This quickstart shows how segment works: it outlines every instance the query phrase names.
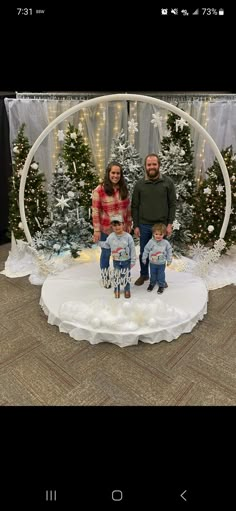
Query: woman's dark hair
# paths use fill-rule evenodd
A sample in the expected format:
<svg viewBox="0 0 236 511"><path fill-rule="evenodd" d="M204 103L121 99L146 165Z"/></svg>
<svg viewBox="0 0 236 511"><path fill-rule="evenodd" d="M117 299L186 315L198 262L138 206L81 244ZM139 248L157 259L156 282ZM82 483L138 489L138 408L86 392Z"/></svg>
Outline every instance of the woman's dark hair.
<svg viewBox="0 0 236 511"><path fill-rule="evenodd" d="M114 189L109 176L111 170L113 166L116 166L120 168L120 179L118 184L121 198L122 200L127 198L128 196L128 189L124 178L123 171L122 167L120 163L116 161L111 161L108 165L106 169L103 184L105 192L107 195L112 196L114 193Z"/></svg>

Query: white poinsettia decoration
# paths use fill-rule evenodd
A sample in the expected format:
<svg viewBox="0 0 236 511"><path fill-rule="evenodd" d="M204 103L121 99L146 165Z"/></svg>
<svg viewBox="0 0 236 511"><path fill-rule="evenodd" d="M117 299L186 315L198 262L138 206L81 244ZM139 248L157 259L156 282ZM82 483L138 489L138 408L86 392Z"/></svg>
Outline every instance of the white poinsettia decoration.
<svg viewBox="0 0 236 511"><path fill-rule="evenodd" d="M70 137L72 140L76 140L77 139L77 135L76 132L72 132L70 135Z"/></svg>

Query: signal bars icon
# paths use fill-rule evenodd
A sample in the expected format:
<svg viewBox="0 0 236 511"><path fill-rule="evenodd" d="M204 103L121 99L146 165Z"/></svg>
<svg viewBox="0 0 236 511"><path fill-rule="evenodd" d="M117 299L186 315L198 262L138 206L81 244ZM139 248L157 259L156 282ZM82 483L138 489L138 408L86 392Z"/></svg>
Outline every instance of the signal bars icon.
<svg viewBox="0 0 236 511"><path fill-rule="evenodd" d="M197 9L191 14L195 15L199 15L199 9Z"/></svg>

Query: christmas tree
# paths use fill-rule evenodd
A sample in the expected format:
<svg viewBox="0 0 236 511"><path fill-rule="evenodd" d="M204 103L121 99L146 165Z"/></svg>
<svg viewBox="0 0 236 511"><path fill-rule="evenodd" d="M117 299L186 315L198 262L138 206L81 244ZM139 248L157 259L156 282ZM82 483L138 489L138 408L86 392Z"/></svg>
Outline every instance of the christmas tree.
<svg viewBox="0 0 236 511"><path fill-rule="evenodd" d="M137 180L144 177L144 172L142 163L138 152L133 144L126 140L124 130L122 129L118 136L112 140L111 151L109 161L116 161L122 165L124 177L126 182L130 198L132 197L133 189L135 184Z"/></svg>
<svg viewBox="0 0 236 511"><path fill-rule="evenodd" d="M193 198L193 219L191 228L192 236L192 241L204 245L212 246L219 237L222 226L224 220L226 200L224 179L222 173L218 160L216 158L213 164L207 171L207 177L200 185ZM236 242L236 156L233 152L232 146L221 151L221 153L226 165L230 179L232 195L232 207L228 227L224 239L226 243L226 249Z"/></svg>
<svg viewBox="0 0 236 511"><path fill-rule="evenodd" d="M99 179L97 175L92 162L90 147L84 143L82 135L79 132L73 125L69 124L65 138L62 152L62 156L67 166L67 171L70 177L76 181L77 190L79 191L80 206L85 207L84 213L87 219L89 216L89 210L91 207L91 195L93 190L99 183Z"/></svg>
<svg viewBox="0 0 236 511"><path fill-rule="evenodd" d="M12 231L16 239L26 241L21 220L19 206L19 192L21 176L26 159L31 147L27 138L24 133L25 124L22 124L20 128L16 139L13 144L13 160L12 164L13 170L10 180L9 203L9 234L10 236ZM47 195L44 189L44 182L45 180L43 174L39 172L39 165L33 159L30 165L26 181L24 195L25 214L30 233L34 235L38 229L43 229L47 214Z"/></svg>
<svg viewBox="0 0 236 511"><path fill-rule="evenodd" d="M70 251L73 257L77 257L79 251L92 246L92 230L91 226L84 217L84 207L80 207L80 194L77 189L77 184L75 179L71 179L64 164L62 158L59 158L49 190L49 197L51 225L42 232L38 232L33 239L33 246L38 250L44 250L52 254L59 254L64 251Z"/></svg>
<svg viewBox="0 0 236 511"><path fill-rule="evenodd" d="M193 162L193 143L190 136L190 129L186 121L181 118L176 114L170 113L167 120L167 127L169 131L168 136L163 137L161 153L159 154L161 163L161 173L166 174L172 179L175 185L176 193L176 216L173 225L173 232L169 239L170 243L172 244L173 250L176 255L185 254L191 241L191 234L190 230L192 221L192 195L195 188L195 184Z"/></svg>

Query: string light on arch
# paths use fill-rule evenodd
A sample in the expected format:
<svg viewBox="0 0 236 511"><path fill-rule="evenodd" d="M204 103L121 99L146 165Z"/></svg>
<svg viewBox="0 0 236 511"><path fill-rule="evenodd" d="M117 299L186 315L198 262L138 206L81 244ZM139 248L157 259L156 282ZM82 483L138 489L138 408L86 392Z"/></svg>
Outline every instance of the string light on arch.
<svg viewBox="0 0 236 511"><path fill-rule="evenodd" d="M204 178L205 170L205 149L206 139L202 137L202 142L200 146L199 152L197 156L197 163L198 167L197 178L197 185L199 185ZM206 97L203 104L202 120L201 124L206 131L208 124L209 120L208 113L209 102L211 101L211 98L207 99Z"/></svg>

